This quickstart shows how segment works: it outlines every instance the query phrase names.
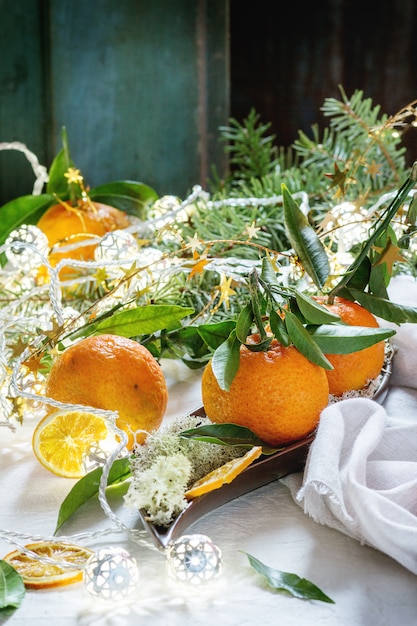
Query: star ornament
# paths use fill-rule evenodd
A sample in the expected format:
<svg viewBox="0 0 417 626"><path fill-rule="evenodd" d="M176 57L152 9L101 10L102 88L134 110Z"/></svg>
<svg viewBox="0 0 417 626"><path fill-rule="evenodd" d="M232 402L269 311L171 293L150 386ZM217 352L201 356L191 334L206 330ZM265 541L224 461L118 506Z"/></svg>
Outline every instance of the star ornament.
<svg viewBox="0 0 417 626"><path fill-rule="evenodd" d="M392 243L390 238L385 249L383 250L380 248L373 248L378 252L383 254L381 256L375 265L379 265L385 262L389 272L392 273L394 262L408 262L401 254L398 246Z"/></svg>
<svg viewBox="0 0 417 626"><path fill-rule="evenodd" d="M201 247L202 243L198 236L195 232L193 237L188 237L189 241L188 246L191 250L193 254Z"/></svg>
<svg viewBox="0 0 417 626"><path fill-rule="evenodd" d="M209 259L205 258L200 258L195 264L189 274L188 279L189 280L195 275L203 273L205 266L209 263Z"/></svg>
<svg viewBox="0 0 417 626"><path fill-rule="evenodd" d="M235 295L236 291L231 288L232 277L227 278L223 273L221 277L220 288L220 294L219 307L223 302L228 310L230 303L229 301L231 296Z"/></svg>
<svg viewBox="0 0 417 626"><path fill-rule="evenodd" d="M256 227L255 224L254 220L251 225L246 228L246 231L248 235L249 239L256 238L258 237L258 233L261 229L260 227Z"/></svg>
<svg viewBox="0 0 417 626"><path fill-rule="evenodd" d="M81 174L80 170L75 168L70 167L64 175L68 180L69 183L73 183L77 184L82 185L83 181L83 177Z"/></svg>
<svg viewBox="0 0 417 626"><path fill-rule="evenodd" d="M345 186L348 182L348 171L341 171L336 162L334 165L334 174L326 173L325 176L333 180L330 186L330 189L334 187L338 187L344 196L345 192Z"/></svg>

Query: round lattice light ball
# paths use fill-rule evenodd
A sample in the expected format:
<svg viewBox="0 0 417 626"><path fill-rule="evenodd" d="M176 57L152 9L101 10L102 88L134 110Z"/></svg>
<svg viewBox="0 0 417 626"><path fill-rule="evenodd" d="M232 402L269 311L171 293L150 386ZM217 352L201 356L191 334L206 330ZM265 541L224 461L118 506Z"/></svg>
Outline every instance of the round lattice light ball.
<svg viewBox="0 0 417 626"><path fill-rule="evenodd" d="M218 576L221 570L221 550L214 544L210 538L205 535L199 534L192 535L184 535L169 545L166 554L169 570L172 576L178 580L196 585L208 583Z"/></svg>
<svg viewBox="0 0 417 626"><path fill-rule="evenodd" d="M121 600L133 594L136 588L139 578L139 574L136 561L125 549L118 547L110 547L100 549L89 558L85 566L84 575L84 583L89 593L101 599L114 601Z"/></svg>
<svg viewBox="0 0 417 626"><path fill-rule="evenodd" d="M138 245L134 236L129 232L121 230L116 230L106 234L101 241L94 253L95 260L99 262L118 260L132 259L138 251Z"/></svg>
<svg viewBox="0 0 417 626"><path fill-rule="evenodd" d="M27 271L38 267L44 264L48 255L49 247L48 240L45 234L37 227L33 225L22 225L10 233L5 243L5 253L9 263L18 269Z"/></svg>

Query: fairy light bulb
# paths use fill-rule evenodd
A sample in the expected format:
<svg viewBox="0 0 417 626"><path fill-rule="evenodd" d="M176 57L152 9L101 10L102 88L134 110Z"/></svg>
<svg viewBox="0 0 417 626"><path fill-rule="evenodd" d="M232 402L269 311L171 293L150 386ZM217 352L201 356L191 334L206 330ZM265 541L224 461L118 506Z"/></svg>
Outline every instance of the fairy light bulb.
<svg viewBox="0 0 417 626"><path fill-rule="evenodd" d="M136 589L139 578L139 574L136 561L126 550L120 547L109 547L100 549L91 556L86 563L84 573L84 583L87 590L91 595L104 600L115 601L122 600L133 594Z"/></svg>
<svg viewBox="0 0 417 626"><path fill-rule="evenodd" d="M39 228L33 225L23 225L11 232L5 243L5 255L12 266L18 269L27 271L38 267L44 263L48 254L49 246L47 237Z"/></svg>
<svg viewBox="0 0 417 626"><path fill-rule="evenodd" d="M179 581L197 585L208 583L218 576L221 570L221 551L207 535L196 534L192 535L184 535L177 540L171 543L168 547L166 556L170 574Z"/></svg>

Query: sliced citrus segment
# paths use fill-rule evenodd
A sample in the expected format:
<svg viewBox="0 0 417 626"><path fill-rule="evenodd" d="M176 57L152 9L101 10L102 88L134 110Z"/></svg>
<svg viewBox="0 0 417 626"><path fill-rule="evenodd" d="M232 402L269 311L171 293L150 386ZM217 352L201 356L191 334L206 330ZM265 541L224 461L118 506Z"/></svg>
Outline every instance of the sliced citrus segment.
<svg viewBox="0 0 417 626"><path fill-rule="evenodd" d="M243 456L232 460L217 468L205 476L195 482L185 493L185 497L189 500L219 488L226 483L230 483L235 478L255 460L262 454L262 446L254 446Z"/></svg>
<svg viewBox="0 0 417 626"><path fill-rule="evenodd" d="M85 475L86 471L84 462L88 454L99 442L103 442L110 434L106 420L100 416L87 412L75 410L57 410L45 416L36 426L32 438L32 445L35 455L42 465L56 475L72 478L79 478Z"/></svg>
<svg viewBox="0 0 417 626"><path fill-rule="evenodd" d="M83 569L86 562L93 554L91 550L76 545L56 542L38 542L24 546L29 550L42 557L53 559L57 564L45 562L32 556L21 550L14 550L2 558L20 574L26 587L32 589L43 589L67 585L81 581L83 577ZM74 564L74 569L59 566L59 560Z"/></svg>

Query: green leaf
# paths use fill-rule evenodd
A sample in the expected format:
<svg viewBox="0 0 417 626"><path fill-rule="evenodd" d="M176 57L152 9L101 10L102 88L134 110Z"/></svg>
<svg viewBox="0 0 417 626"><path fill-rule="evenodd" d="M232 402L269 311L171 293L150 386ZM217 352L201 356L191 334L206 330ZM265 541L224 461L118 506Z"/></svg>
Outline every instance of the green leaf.
<svg viewBox="0 0 417 626"><path fill-rule="evenodd" d="M386 299L380 298L374 296L355 289L349 289L352 299L356 300L369 311L378 317L397 324L406 323L404 322L417 323L417 308L398 304Z"/></svg>
<svg viewBox="0 0 417 626"><path fill-rule="evenodd" d="M214 352L211 363L214 375L221 389L228 392L239 367L240 357L240 348L241 344L236 337L236 331L233 330L226 341L221 344Z"/></svg>
<svg viewBox="0 0 417 626"><path fill-rule="evenodd" d="M354 272L350 274L346 287L350 287L364 291L369 282L370 275L371 271L371 262L368 256L365 256Z"/></svg>
<svg viewBox="0 0 417 626"><path fill-rule="evenodd" d="M102 474L102 468L97 468L87 474L76 483L63 501L59 510L55 534L67 520L85 503L93 497L98 496L100 481ZM110 470L108 480L108 486L125 481L131 475L129 462L129 458L122 458L114 461Z"/></svg>
<svg viewBox="0 0 417 626"><path fill-rule="evenodd" d="M198 332L206 344L208 346L214 350L218 348L229 336L236 325L235 321L229 320L211 324L202 324L197 327Z"/></svg>
<svg viewBox="0 0 417 626"><path fill-rule="evenodd" d="M416 194L414 194L408 208L406 219L407 223L413 225L416 223L417 219L417 198Z"/></svg>
<svg viewBox="0 0 417 626"><path fill-rule="evenodd" d="M388 299L387 285L389 284L390 278L389 274L387 271L385 262L372 267L370 275L369 284L370 291L373 295L381 298Z"/></svg>
<svg viewBox="0 0 417 626"><path fill-rule="evenodd" d="M277 570L267 566L250 554L244 553L247 556L251 566L260 574L265 577L268 583L274 590L287 592L297 598L308 600L316 600L332 604L336 603L318 587L307 579L298 577L298 575Z"/></svg>
<svg viewBox="0 0 417 626"><path fill-rule="evenodd" d="M193 439L210 443L228 446L237 446L251 448L254 446L263 446L262 454L269 455L274 453L283 448L273 448L264 442L252 431L245 427L230 423L210 424L186 430L179 433L182 438Z"/></svg>
<svg viewBox="0 0 417 626"><path fill-rule="evenodd" d="M242 309L239 314L236 325L236 335L241 343L246 343L247 338L250 333L251 328L253 323L253 311L251 303L247 303Z"/></svg>
<svg viewBox="0 0 417 626"><path fill-rule="evenodd" d="M284 320L280 317L276 311L272 309L270 312L269 319L271 330L273 334L276 338L284 347L288 347L291 343L291 340L288 334Z"/></svg>
<svg viewBox="0 0 417 626"><path fill-rule="evenodd" d="M195 309L182 307L178 305L148 305L115 313L110 317L104 319L94 327L94 333L111 333L130 338L139 335L152 333L164 329L173 329L177 328L181 319L193 313Z"/></svg>
<svg viewBox="0 0 417 626"><path fill-rule="evenodd" d="M67 154L66 150L63 148L56 156L52 163L48 173L49 175L49 179L47 185L47 192L50 194L55 194L62 199L68 198L70 194L68 179L64 176L69 167L74 167L74 164Z"/></svg>
<svg viewBox="0 0 417 626"><path fill-rule="evenodd" d="M19 608L25 596L26 589L22 577L10 564L3 560L0 560L0 609L13 608Z"/></svg>
<svg viewBox="0 0 417 626"><path fill-rule="evenodd" d="M348 354L354 352L359 351L395 335L396 331L391 329L363 327L341 324L325 325L308 328L308 331L322 351L326 354Z"/></svg>
<svg viewBox="0 0 417 626"><path fill-rule="evenodd" d="M158 200L158 195L155 190L143 183L135 181L115 181L94 188L90 190L89 195L92 200L113 206L125 212L136 216L143 220L147 218L148 209Z"/></svg>
<svg viewBox="0 0 417 626"><path fill-rule="evenodd" d="M282 184L284 215L285 224L288 238L294 250L305 270L319 288L323 287L328 277L329 271L329 262L325 249L316 233L284 184Z"/></svg>
<svg viewBox="0 0 417 626"><path fill-rule="evenodd" d="M266 257L263 257L262 260L261 277L263 281L269 284L278 284L278 281L270 259Z"/></svg>
<svg viewBox="0 0 417 626"><path fill-rule="evenodd" d="M333 313L313 299L301 292L296 291L296 299L300 312L308 323L315 324L321 324L330 323L336 321L340 321L340 316Z"/></svg>
<svg viewBox="0 0 417 626"><path fill-rule="evenodd" d="M328 370L334 369L308 331L293 312L287 311L285 315L285 321L288 333L295 347L308 359L313 363L322 367Z"/></svg>
<svg viewBox="0 0 417 626"><path fill-rule="evenodd" d="M23 224L36 224L39 219L48 207L55 203L55 198L51 195L46 194L36 195L32 195L22 196L7 203L0 208L0 245L4 244L9 234Z"/></svg>

